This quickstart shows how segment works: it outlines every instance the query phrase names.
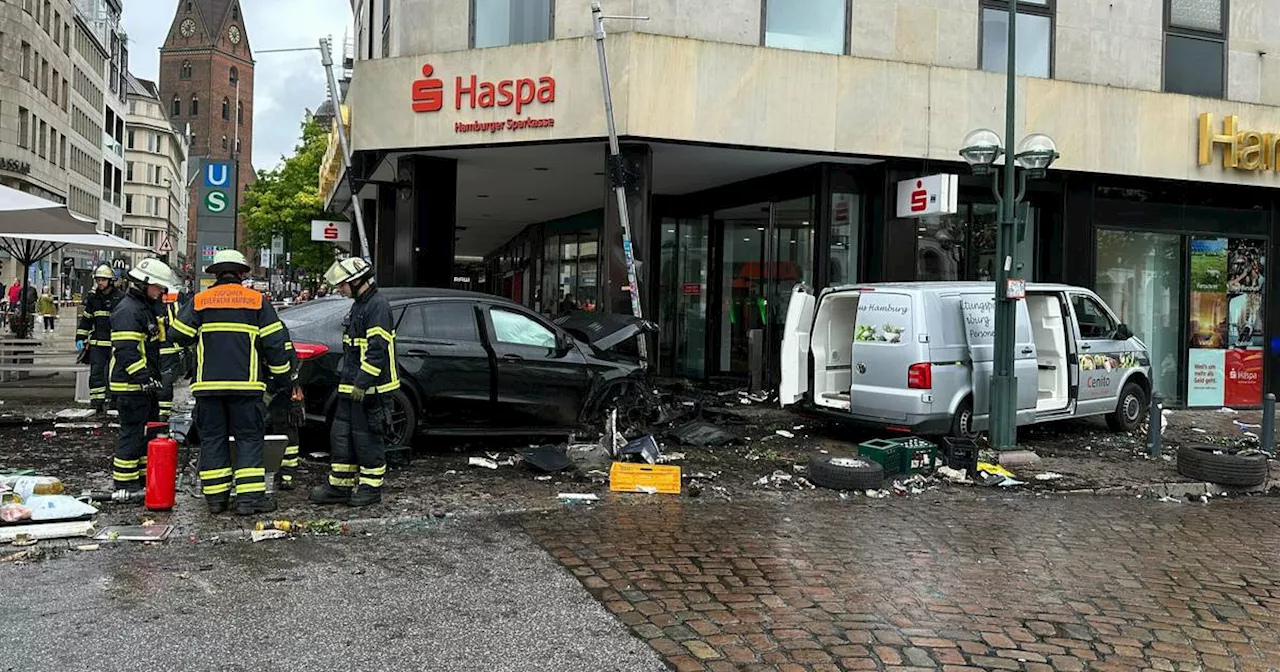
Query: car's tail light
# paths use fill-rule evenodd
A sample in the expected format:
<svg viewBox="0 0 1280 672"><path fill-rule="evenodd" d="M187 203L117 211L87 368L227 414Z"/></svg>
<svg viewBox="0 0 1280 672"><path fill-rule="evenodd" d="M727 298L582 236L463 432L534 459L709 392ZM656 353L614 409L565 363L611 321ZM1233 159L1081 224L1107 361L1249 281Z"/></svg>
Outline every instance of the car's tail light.
<svg viewBox="0 0 1280 672"><path fill-rule="evenodd" d="M321 356L328 352L330 349L327 345L320 344L295 342L293 346L299 360L305 360Z"/></svg>
<svg viewBox="0 0 1280 672"><path fill-rule="evenodd" d="M931 363L917 363L911 365L908 369L908 379L907 377L908 388L915 389L932 389Z"/></svg>

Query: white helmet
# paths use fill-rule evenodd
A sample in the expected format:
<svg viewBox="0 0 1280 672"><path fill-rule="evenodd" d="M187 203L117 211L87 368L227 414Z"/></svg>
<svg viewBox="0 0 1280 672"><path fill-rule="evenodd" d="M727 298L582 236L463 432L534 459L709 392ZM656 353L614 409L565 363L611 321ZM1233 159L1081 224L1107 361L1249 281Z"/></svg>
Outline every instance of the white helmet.
<svg viewBox="0 0 1280 672"><path fill-rule="evenodd" d="M333 286L343 283L352 283L371 278L373 274L372 266L362 258L356 257L350 257L333 263L325 273L323 277L326 282Z"/></svg>
<svg viewBox="0 0 1280 672"><path fill-rule="evenodd" d="M171 269L158 258L148 258L141 261L127 273L130 278L141 283L160 285L170 289L178 288L181 284Z"/></svg>
<svg viewBox="0 0 1280 672"><path fill-rule="evenodd" d="M101 279L114 280L116 276L114 270L108 264L103 264L98 266L93 275L93 279Z"/></svg>
<svg viewBox="0 0 1280 672"><path fill-rule="evenodd" d="M224 249L216 252L210 265L206 267L205 272L212 275L223 273L248 273L251 269L244 255L239 251L232 249Z"/></svg>

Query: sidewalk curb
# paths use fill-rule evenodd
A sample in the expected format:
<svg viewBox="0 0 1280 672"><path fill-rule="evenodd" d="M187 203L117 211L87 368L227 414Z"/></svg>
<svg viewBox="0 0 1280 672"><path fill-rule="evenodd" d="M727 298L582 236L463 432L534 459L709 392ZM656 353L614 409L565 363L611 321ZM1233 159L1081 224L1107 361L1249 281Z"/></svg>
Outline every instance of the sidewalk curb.
<svg viewBox="0 0 1280 672"><path fill-rule="evenodd" d="M1099 488L1088 488L1054 492L1045 494L1110 496L1130 496L1171 497L1182 499L1201 496L1244 495L1265 494L1274 489L1280 488L1280 479L1270 479L1261 485L1250 487L1233 487L1204 482L1165 482L1123 486L1114 486Z"/></svg>

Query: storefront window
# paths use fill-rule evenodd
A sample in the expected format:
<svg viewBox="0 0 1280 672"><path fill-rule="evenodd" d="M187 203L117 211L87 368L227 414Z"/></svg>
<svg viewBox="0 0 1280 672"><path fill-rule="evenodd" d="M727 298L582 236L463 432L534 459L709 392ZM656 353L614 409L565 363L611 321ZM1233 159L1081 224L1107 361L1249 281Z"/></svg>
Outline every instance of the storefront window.
<svg viewBox="0 0 1280 672"><path fill-rule="evenodd" d="M833 286L856 282L858 269L862 206L860 194L851 193L832 193L831 198L831 227L829 241L829 252L828 285Z"/></svg>
<svg viewBox="0 0 1280 672"><path fill-rule="evenodd" d="M1017 16L1016 53L1018 75L1047 78L1051 76L1051 56L1053 29L1052 10L1047 2L1030 2L1023 0L1019 4ZM1008 46L1008 3L1001 1L998 7L984 7L982 29L982 69L991 72L1005 72L1007 68Z"/></svg>
<svg viewBox="0 0 1280 672"><path fill-rule="evenodd" d="M1263 334L1263 280L1265 276L1265 244L1261 240L1194 237L1190 241L1190 287L1191 313L1189 323L1190 336L1187 379L1187 406L1256 406L1262 402Z"/></svg>
<svg viewBox="0 0 1280 672"><path fill-rule="evenodd" d="M539 42L551 39L552 19L552 0L473 0L472 11L473 46L479 48Z"/></svg>
<svg viewBox="0 0 1280 672"><path fill-rule="evenodd" d="M547 235L544 248L542 310L549 314L559 314L571 309L594 311L598 297L597 279L598 257L598 230L591 230Z"/></svg>
<svg viewBox="0 0 1280 672"><path fill-rule="evenodd" d="M845 40L848 24L846 12L847 0L767 0L765 7L765 29L764 46L836 54L845 54Z"/></svg>
<svg viewBox="0 0 1280 672"><path fill-rule="evenodd" d="M1182 350L1182 302L1184 294L1182 275L1182 237L1177 235L1106 230L1098 230L1097 235L1097 270L1095 288L1099 295L1119 317L1149 348L1155 390L1172 403L1180 403L1179 362Z"/></svg>
<svg viewBox="0 0 1280 672"><path fill-rule="evenodd" d="M661 265L659 326L661 330L660 346L662 371L669 375L697 378L705 377L706 335L708 278L708 239L709 225L705 217L693 219L663 219L661 231Z"/></svg>

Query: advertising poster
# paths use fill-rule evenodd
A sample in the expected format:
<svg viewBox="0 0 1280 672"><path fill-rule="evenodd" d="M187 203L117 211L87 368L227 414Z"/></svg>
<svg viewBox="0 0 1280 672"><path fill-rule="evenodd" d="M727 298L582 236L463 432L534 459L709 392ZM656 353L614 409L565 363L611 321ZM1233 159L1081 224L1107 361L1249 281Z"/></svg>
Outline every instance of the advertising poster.
<svg viewBox="0 0 1280 672"><path fill-rule="evenodd" d="M1222 406L1225 398L1225 349L1230 341L1229 308L1227 289L1229 274L1228 240L1224 238L1193 238L1190 243L1190 269L1189 342L1187 406Z"/></svg>
<svg viewBox="0 0 1280 672"><path fill-rule="evenodd" d="M1263 289L1265 282L1265 243L1259 240L1232 238L1228 242L1226 291L1228 298L1228 323L1225 362L1224 404L1231 406L1256 406L1262 403L1263 353L1264 344Z"/></svg>

